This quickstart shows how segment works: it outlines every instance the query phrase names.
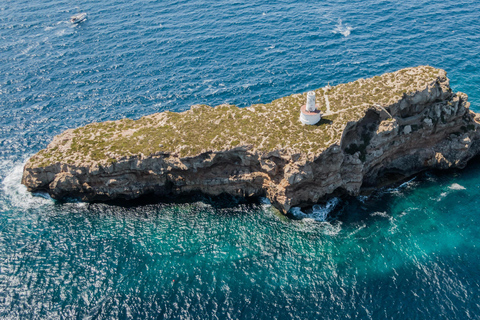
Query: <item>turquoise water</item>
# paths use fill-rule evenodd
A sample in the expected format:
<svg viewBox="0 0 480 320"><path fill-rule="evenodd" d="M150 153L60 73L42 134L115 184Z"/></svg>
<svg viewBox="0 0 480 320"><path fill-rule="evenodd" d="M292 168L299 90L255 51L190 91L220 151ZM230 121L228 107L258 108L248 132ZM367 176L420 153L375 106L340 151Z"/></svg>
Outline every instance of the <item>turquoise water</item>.
<svg viewBox="0 0 480 320"><path fill-rule="evenodd" d="M469 93L472 109L480 112L480 35L480 4L476 1L332 1L321 3L311 1L246 4L238 1L24 1L0 1L0 318L13 319L77 318L164 319L318 319L480 319L479 185L480 163L477 158L463 171L423 173L398 188L381 190L369 198L341 199L325 220L323 207L313 216L296 221L278 214L263 198L259 203L219 203L205 199L185 204L149 204L138 206L72 203L61 204L26 192L20 181L22 165L29 156L45 147L58 132L92 122L140 116L166 110L181 111L198 102L214 105L226 102L244 106L315 88L353 80L416 65L427 64L447 69L453 89ZM67 23L69 17L80 10L89 13L88 20L75 28Z"/></svg>

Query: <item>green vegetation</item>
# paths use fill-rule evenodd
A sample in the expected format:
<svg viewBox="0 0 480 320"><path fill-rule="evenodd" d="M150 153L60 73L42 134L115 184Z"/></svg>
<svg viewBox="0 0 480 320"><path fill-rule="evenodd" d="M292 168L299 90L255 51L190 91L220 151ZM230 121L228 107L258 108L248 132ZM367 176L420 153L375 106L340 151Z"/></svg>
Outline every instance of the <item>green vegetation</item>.
<svg viewBox="0 0 480 320"><path fill-rule="evenodd" d="M436 79L439 75L439 70L432 67L424 66L425 67L409 68L392 73L388 73L368 79L360 79L356 81L336 86L328 92L331 110L334 111L339 111L352 106L369 106L377 104L384 105L389 105L401 99L403 95L417 90L424 87Z"/></svg>
<svg viewBox="0 0 480 320"><path fill-rule="evenodd" d="M259 104L246 108L241 108L231 105L221 105L214 108L204 105L193 106L190 110L181 113L167 112L150 115L135 121L130 119L89 124L83 127L67 131L55 139L49 148L41 151L31 159L33 165L44 166L60 161L66 163L97 161L108 163L116 162L119 157L143 154L145 156L162 152L170 152L185 156L193 156L206 151L219 151L246 145L262 151L269 151L277 149L288 149L294 152L312 153L317 154L332 144L339 141L346 123L350 121L356 121L364 116L365 110L376 104L387 106L399 100L404 94L422 89L437 80L440 70L430 67L416 67L336 86L327 91L330 103L330 113L324 116L319 124L312 126L303 126L299 120L299 110L306 100L306 94L298 94L278 99L268 104ZM327 109L323 88L316 90L317 102L322 113L326 113ZM363 146L358 146L358 150L350 150L351 152L362 151Z"/></svg>

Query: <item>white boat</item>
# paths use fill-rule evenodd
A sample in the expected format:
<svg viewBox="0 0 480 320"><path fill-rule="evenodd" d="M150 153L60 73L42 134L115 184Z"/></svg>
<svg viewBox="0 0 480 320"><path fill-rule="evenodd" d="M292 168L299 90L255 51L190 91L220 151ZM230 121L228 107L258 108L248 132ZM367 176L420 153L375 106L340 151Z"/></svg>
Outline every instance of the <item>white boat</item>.
<svg viewBox="0 0 480 320"><path fill-rule="evenodd" d="M79 13L70 17L70 22L74 24L76 24L86 20L87 16L87 14L85 13Z"/></svg>

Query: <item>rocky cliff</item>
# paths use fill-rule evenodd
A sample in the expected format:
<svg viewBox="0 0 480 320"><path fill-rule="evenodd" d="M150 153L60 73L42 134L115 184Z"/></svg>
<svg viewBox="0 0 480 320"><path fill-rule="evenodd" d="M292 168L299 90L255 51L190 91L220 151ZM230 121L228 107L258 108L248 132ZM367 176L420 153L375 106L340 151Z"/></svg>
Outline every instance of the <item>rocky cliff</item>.
<svg viewBox="0 0 480 320"><path fill-rule="evenodd" d="M362 191L385 185L427 169L462 168L480 149L480 132L475 113L470 112L466 94L452 92L444 70L421 66L341 85L317 89L317 103L325 117L316 126L303 126L299 120L299 110L306 96L298 94L276 100L269 104L256 105L246 108L224 105L213 108L206 106L194 106L188 111L180 113L165 112L144 117L135 121L127 119L91 124L81 128L68 130L53 139L46 149L33 156L25 165L22 181L30 191L46 191L54 198L74 197L86 201L102 201L116 199L132 199L145 195L155 197L184 195L199 193L213 196L227 194L246 197L265 196L282 212L287 212L292 206L307 206L332 196L357 195Z"/></svg>

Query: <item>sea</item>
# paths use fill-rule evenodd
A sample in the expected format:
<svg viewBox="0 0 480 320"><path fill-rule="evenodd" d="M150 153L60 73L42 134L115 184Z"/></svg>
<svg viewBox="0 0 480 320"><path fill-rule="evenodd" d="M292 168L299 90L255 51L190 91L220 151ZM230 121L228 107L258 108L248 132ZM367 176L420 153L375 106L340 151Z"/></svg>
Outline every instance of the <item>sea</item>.
<svg viewBox="0 0 480 320"><path fill-rule="evenodd" d="M65 130L96 122L127 118L136 119L149 114L166 111L182 112L195 104L217 105L227 103L245 107L298 93L420 65L429 65L447 70L453 90L468 93L472 111L480 112L480 2L476 0L332 0L328 1L298 0L259 1L217 0L0 0L0 319L480 319L480 159L473 159L464 170L422 172L400 185L381 189L367 197L334 199L327 204L314 206L308 213L295 208L288 217L277 212L265 198L247 202L236 199L193 198L180 203L89 204L75 201L57 202L42 194L30 194L20 182L25 161ZM76 25L69 23L70 16L86 11L88 20Z"/></svg>

